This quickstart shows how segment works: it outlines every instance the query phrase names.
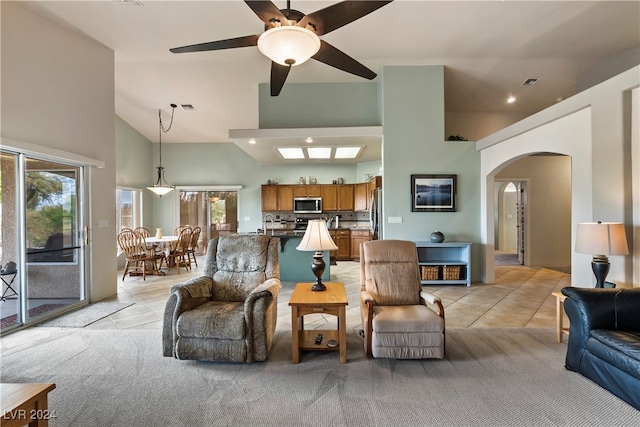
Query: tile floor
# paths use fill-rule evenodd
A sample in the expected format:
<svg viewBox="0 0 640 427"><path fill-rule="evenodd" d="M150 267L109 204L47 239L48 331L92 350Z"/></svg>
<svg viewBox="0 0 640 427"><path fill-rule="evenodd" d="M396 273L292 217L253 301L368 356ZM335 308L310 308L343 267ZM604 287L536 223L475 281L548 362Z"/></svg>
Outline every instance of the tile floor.
<svg viewBox="0 0 640 427"><path fill-rule="evenodd" d="M555 327L555 298L550 293L570 285L570 275L553 270L515 265L496 265L496 283L489 285L475 283L470 287L458 285L428 286L423 288L441 297L445 309L447 328L537 327ZM163 277L148 276L145 282L141 277L128 277L122 282L122 271L118 275L118 294L109 300L136 303L129 307L86 327L92 329L161 329L163 313L169 290L173 284L200 275L205 260L201 258L197 261L200 266L187 273L183 272L179 275L174 272ZM359 262L339 262L337 266L331 266L331 280L345 283L349 302L347 309L347 324L354 332L360 328L359 295ZM290 330L291 321L288 303L294 283L284 283L279 299L277 327ZM321 328L327 322L335 323L335 316L314 315L305 317L305 328Z"/></svg>

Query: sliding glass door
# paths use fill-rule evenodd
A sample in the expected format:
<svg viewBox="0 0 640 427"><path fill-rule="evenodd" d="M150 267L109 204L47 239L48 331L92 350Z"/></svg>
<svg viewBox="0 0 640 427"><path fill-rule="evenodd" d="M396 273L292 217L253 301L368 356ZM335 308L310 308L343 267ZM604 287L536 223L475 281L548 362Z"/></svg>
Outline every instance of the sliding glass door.
<svg viewBox="0 0 640 427"><path fill-rule="evenodd" d="M180 225L200 226L202 230L198 247L198 255L202 252L206 251L206 245L209 240L221 234L233 234L237 233L238 225L238 191L234 190L230 191L226 190L213 190L195 191L183 190L179 192L180 202Z"/></svg>
<svg viewBox="0 0 640 427"><path fill-rule="evenodd" d="M15 274L12 278L4 271L2 276L4 297L1 302L2 329L31 323L85 301L84 232L82 201L83 167L30 157L20 154L2 153L2 265L15 265ZM4 282L5 278L13 280L12 286Z"/></svg>

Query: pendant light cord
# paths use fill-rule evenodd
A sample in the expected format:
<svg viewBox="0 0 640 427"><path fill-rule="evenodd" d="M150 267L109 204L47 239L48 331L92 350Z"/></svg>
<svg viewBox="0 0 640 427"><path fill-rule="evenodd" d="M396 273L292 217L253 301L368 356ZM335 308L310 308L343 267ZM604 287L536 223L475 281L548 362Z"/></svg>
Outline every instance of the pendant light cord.
<svg viewBox="0 0 640 427"><path fill-rule="evenodd" d="M170 104L172 108L170 122L168 128L165 129L162 122L162 110L160 109L158 110L159 120L159 167L162 167L162 133L166 133L169 132L172 126L174 116L174 112L177 105L175 104Z"/></svg>

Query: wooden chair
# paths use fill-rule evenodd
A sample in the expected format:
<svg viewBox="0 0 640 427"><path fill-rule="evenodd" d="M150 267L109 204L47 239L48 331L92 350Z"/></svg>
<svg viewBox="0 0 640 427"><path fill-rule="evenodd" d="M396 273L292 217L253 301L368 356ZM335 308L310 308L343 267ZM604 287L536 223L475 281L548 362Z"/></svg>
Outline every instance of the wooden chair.
<svg viewBox="0 0 640 427"><path fill-rule="evenodd" d="M167 255L167 266L170 270L176 268L179 275L180 272L180 267L184 267L186 271L190 270L190 265L188 251L191 241L192 231L190 227L183 228L179 235L175 248Z"/></svg>
<svg viewBox="0 0 640 427"><path fill-rule="evenodd" d="M158 274L165 255L157 255L153 249L148 249L143 236L131 229L122 229L117 237L118 243L122 251L125 253L126 261L122 280L124 280L127 274L137 273L138 274L142 273L143 280L146 280L147 269Z"/></svg>
<svg viewBox="0 0 640 427"><path fill-rule="evenodd" d="M196 251L198 247L198 243L201 232L201 227L197 227L193 228L191 236L190 244L187 250L187 256L189 263L194 262L197 268Z"/></svg>
<svg viewBox="0 0 640 427"><path fill-rule="evenodd" d="M134 231L139 233L140 234L144 237L151 237L151 233L146 227L142 227L142 226L134 229Z"/></svg>
<svg viewBox="0 0 640 427"><path fill-rule="evenodd" d="M363 242L360 246L360 277L361 283L360 304L366 354L375 358L410 359L443 358L445 351L445 331L444 308L439 297L422 290L420 279L417 248L415 242L399 240L376 240ZM429 306L433 306L437 311L432 310Z"/></svg>
<svg viewBox="0 0 640 427"><path fill-rule="evenodd" d="M178 225L174 230L174 235L179 236L181 232L185 229L189 229L192 228L188 225Z"/></svg>

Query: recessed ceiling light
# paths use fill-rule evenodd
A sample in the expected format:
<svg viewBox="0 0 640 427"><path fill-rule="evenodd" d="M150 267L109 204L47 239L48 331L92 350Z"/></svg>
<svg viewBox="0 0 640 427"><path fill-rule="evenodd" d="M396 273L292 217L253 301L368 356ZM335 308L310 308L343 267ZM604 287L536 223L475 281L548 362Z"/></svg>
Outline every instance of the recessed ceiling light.
<svg viewBox="0 0 640 427"><path fill-rule="evenodd" d="M253 138L252 138L247 141L251 144L256 144L257 141Z"/></svg>
<svg viewBox="0 0 640 427"><path fill-rule="evenodd" d="M336 149L335 156L333 156L337 159L353 159L357 157L360 152L362 148L363 147L337 147Z"/></svg>
<svg viewBox="0 0 640 427"><path fill-rule="evenodd" d="M308 147L307 150L310 159L330 159L331 155L331 147Z"/></svg>
<svg viewBox="0 0 640 427"><path fill-rule="evenodd" d="M284 159L305 159L304 154L302 149L298 147L294 148L279 148L277 149L281 155Z"/></svg>
<svg viewBox="0 0 640 427"><path fill-rule="evenodd" d="M309 143L313 143L314 142L313 138L309 137L308 136L305 140L305 142Z"/></svg>
<svg viewBox="0 0 640 427"><path fill-rule="evenodd" d="M511 96L507 99L507 103L514 103L516 100L516 98L512 96Z"/></svg>

